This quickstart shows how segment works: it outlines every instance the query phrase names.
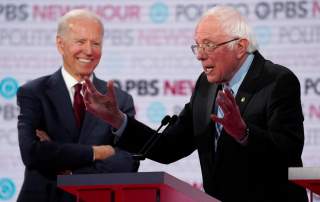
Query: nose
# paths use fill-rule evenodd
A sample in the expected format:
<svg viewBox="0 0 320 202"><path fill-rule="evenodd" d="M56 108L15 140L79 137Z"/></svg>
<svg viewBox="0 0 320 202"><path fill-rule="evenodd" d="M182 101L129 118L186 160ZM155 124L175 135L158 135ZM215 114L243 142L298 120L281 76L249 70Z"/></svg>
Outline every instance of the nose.
<svg viewBox="0 0 320 202"><path fill-rule="evenodd" d="M196 54L197 59L201 61L206 59L207 58L207 54L205 52L203 48L199 48L197 52L197 56Z"/></svg>
<svg viewBox="0 0 320 202"><path fill-rule="evenodd" d="M93 51L92 44L89 42L87 42L84 48L85 54L90 55L92 55Z"/></svg>

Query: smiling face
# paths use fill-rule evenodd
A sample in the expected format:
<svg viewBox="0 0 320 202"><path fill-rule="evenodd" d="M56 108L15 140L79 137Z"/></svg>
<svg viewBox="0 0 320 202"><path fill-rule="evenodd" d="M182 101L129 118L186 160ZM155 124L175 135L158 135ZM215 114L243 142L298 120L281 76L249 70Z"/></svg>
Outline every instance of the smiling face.
<svg viewBox="0 0 320 202"><path fill-rule="evenodd" d="M214 49L210 51L206 51L200 50L197 54L197 59L202 62L203 69L210 83L221 83L230 81L241 65L244 61L246 57L246 48L247 40L243 39L240 39L230 43L235 43L232 48L226 44L219 46ZM212 16L207 16L200 21L196 29L194 38L197 45L202 44L206 44L210 43L217 44L231 40L235 38L235 37L230 36L226 33L224 33L217 19Z"/></svg>
<svg viewBox="0 0 320 202"><path fill-rule="evenodd" d="M65 68L73 77L79 81L83 79L84 76L90 76L98 64L100 60L101 56L103 35L103 29L101 25L97 20L89 18L83 17L73 18L67 21L68 25L67 29L63 35L58 35L56 39L56 43L58 50L61 55L63 59L63 64Z"/></svg>

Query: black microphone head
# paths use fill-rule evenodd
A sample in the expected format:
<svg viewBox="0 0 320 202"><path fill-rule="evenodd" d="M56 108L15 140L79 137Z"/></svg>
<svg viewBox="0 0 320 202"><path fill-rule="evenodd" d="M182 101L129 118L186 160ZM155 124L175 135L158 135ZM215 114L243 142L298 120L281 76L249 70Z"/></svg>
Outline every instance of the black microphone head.
<svg viewBox="0 0 320 202"><path fill-rule="evenodd" d="M169 125L172 125L177 121L178 117L177 115L173 115L170 120L169 123Z"/></svg>
<svg viewBox="0 0 320 202"><path fill-rule="evenodd" d="M161 121L161 125L163 126L169 123L171 119L169 115L166 115Z"/></svg>
<svg viewBox="0 0 320 202"><path fill-rule="evenodd" d="M132 154L132 158L137 161L144 160L145 160L145 158L144 154Z"/></svg>

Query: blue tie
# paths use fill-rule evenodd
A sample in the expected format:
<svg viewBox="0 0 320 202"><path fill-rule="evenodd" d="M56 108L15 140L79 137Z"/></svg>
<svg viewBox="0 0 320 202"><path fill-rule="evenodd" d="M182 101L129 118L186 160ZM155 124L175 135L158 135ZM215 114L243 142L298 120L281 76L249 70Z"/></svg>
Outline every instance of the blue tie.
<svg viewBox="0 0 320 202"><path fill-rule="evenodd" d="M221 134L222 128L223 130L223 125L219 123L215 122L216 135L215 136L215 150L217 147L217 143L219 138ZM219 105L215 102L215 111L218 118L222 118L224 115L223 111L222 110ZM220 90L223 88L224 89L229 89L234 96L234 93L232 89L230 87L228 83L223 85L219 85L217 90L219 91ZM218 91L217 94L216 99L218 95Z"/></svg>
<svg viewBox="0 0 320 202"><path fill-rule="evenodd" d="M221 89L222 91L222 85L220 85L222 84L218 85L217 90L216 99L215 101L214 112L218 118L219 118L223 117L223 113L221 109L217 103L216 101L218 96L218 93ZM216 132L215 139L215 151L217 147L217 143L220 136L221 131L223 127L220 123L215 122L215 128Z"/></svg>

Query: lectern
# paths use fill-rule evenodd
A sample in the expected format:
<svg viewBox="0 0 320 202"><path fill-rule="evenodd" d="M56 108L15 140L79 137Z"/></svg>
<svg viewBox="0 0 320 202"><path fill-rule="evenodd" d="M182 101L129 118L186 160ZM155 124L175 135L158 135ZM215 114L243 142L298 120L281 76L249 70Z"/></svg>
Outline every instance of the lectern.
<svg viewBox="0 0 320 202"><path fill-rule="evenodd" d="M218 202L218 200L180 180L164 172L140 172L138 173L123 173L101 174L62 175L59 175L57 181L58 187L76 196L78 202Z"/></svg>
<svg viewBox="0 0 320 202"><path fill-rule="evenodd" d="M314 201L313 200L313 193L320 195L320 167L292 167L294 168L289 168L289 180L301 186L310 190L310 202Z"/></svg>

